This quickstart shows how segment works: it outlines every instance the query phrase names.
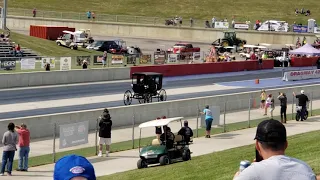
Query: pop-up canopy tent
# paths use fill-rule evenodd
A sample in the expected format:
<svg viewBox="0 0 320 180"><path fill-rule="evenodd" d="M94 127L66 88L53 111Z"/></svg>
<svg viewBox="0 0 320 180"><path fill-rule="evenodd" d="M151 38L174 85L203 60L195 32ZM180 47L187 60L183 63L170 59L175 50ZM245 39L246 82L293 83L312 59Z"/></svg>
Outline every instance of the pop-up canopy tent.
<svg viewBox="0 0 320 180"><path fill-rule="evenodd" d="M293 54L308 55L312 55L312 56L316 55L320 55L320 50L316 49L311 45L307 43L308 44L306 44L303 46L297 49L289 51L289 54Z"/></svg>

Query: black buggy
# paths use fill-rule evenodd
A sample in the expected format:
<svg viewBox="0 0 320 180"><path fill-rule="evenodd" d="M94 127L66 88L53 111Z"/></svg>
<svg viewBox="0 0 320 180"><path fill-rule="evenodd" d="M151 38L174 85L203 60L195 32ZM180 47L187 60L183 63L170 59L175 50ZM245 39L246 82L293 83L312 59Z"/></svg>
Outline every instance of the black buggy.
<svg viewBox="0 0 320 180"><path fill-rule="evenodd" d="M166 101L167 97L166 92L163 88L162 90L162 85L163 75L159 73L149 72L138 72L132 74L132 85L131 83L133 93L129 90L127 90L124 94L124 103L125 105L129 105L132 103L132 99L138 99L138 100L140 104L144 103L148 103L152 102L153 98L157 98L158 102L165 101Z"/></svg>

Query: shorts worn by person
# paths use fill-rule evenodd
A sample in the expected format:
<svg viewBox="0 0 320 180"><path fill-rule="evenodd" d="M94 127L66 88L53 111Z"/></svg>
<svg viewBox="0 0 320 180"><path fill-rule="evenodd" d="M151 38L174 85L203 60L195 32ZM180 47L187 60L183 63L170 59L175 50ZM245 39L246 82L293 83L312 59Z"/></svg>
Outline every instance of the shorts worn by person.
<svg viewBox="0 0 320 180"><path fill-rule="evenodd" d="M206 131L206 136L204 137L209 138L210 138L210 134L213 118L212 111L210 110L208 105L207 105L201 114L204 114L205 115Z"/></svg>
<svg viewBox="0 0 320 180"><path fill-rule="evenodd" d="M286 129L283 124L276 120L265 120L258 125L256 135L254 139L256 140L256 148L263 160L259 162L255 162L241 172L236 173L234 180L253 180L257 179L262 180L316 180L316 176L309 165L302 161L285 155L285 151L288 145L287 140Z"/></svg>
<svg viewBox="0 0 320 180"><path fill-rule="evenodd" d="M99 152L98 156L101 157L102 157L102 152L103 146L105 143L106 147L106 156L108 156L110 151L111 140L111 136L112 122L108 109L105 109L102 115L102 116L99 117Z"/></svg>
<svg viewBox="0 0 320 180"><path fill-rule="evenodd" d="M95 171L93 165L84 157L76 155L68 155L64 157L63 157L57 161L55 165L54 170L53 180L96 180Z"/></svg>

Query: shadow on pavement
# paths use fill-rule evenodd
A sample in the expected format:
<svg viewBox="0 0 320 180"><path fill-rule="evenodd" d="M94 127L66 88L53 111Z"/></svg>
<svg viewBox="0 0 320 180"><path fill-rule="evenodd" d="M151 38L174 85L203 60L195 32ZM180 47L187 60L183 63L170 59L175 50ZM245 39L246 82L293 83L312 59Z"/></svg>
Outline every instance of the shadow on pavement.
<svg viewBox="0 0 320 180"><path fill-rule="evenodd" d="M231 139L240 134L234 134L228 133L226 134L222 134L213 136L212 138L225 139Z"/></svg>

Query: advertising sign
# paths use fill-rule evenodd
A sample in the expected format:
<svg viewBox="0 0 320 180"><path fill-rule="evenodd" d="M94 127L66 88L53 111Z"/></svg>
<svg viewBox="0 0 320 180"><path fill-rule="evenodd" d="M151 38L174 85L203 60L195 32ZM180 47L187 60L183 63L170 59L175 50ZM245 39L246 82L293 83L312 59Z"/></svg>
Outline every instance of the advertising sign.
<svg viewBox="0 0 320 180"><path fill-rule="evenodd" d="M21 60L21 70L31 70L35 69L36 59L34 58L24 58L22 59Z"/></svg>
<svg viewBox="0 0 320 180"><path fill-rule="evenodd" d="M176 64L178 61L178 54L168 54L168 59L167 63Z"/></svg>
<svg viewBox="0 0 320 180"><path fill-rule="evenodd" d="M314 33L320 33L320 28L316 27L314 27Z"/></svg>
<svg viewBox="0 0 320 180"><path fill-rule="evenodd" d="M303 33L307 33L308 31L308 26L303 26L293 25L293 32Z"/></svg>
<svg viewBox="0 0 320 180"><path fill-rule="evenodd" d="M140 60L140 64L150 64L151 62L151 56L153 55L149 54L143 54L145 55L141 55Z"/></svg>
<svg viewBox="0 0 320 180"><path fill-rule="evenodd" d="M60 130L59 149L61 149L89 143L88 142L88 132L89 122L87 121L83 122L81 122L72 124L60 125Z"/></svg>
<svg viewBox="0 0 320 180"><path fill-rule="evenodd" d="M50 63L50 68L55 68L55 58L53 57L45 57L47 58L42 58L41 61L41 67L44 68L47 63Z"/></svg>
<svg viewBox="0 0 320 180"><path fill-rule="evenodd" d="M3 69L10 70L8 69L14 70L16 67L16 60L14 59L1 59L1 67L2 71Z"/></svg>
<svg viewBox="0 0 320 180"><path fill-rule="evenodd" d="M86 60L89 66L91 62L91 56L77 56L76 59L76 64L77 66L81 66L84 60Z"/></svg>
<svg viewBox="0 0 320 180"><path fill-rule="evenodd" d="M103 56L101 55L95 55L93 60L93 64L96 65L102 65L102 60Z"/></svg>
<svg viewBox="0 0 320 180"><path fill-rule="evenodd" d="M245 23L235 23L234 25L234 29L240 29L249 30L249 25Z"/></svg>
<svg viewBox="0 0 320 180"><path fill-rule="evenodd" d="M214 28L224 29L228 29L229 27L229 23L227 22L215 22L215 27Z"/></svg>
<svg viewBox="0 0 320 180"><path fill-rule="evenodd" d="M111 64L123 64L124 56L122 55L112 55L111 60Z"/></svg>
<svg viewBox="0 0 320 180"><path fill-rule="evenodd" d="M72 67L71 61L71 57L61 57L60 60L60 70L63 71L71 70L71 65Z"/></svg>
<svg viewBox="0 0 320 180"><path fill-rule="evenodd" d="M319 69L317 70L311 70L295 71L285 72L284 74L283 81L287 81L302 80L309 79L320 78L320 71Z"/></svg>
<svg viewBox="0 0 320 180"><path fill-rule="evenodd" d="M200 61L201 59L201 53L199 52L193 52L193 61Z"/></svg>
<svg viewBox="0 0 320 180"><path fill-rule="evenodd" d="M166 56L165 52L155 52L154 55L154 64L164 64L166 59Z"/></svg>

